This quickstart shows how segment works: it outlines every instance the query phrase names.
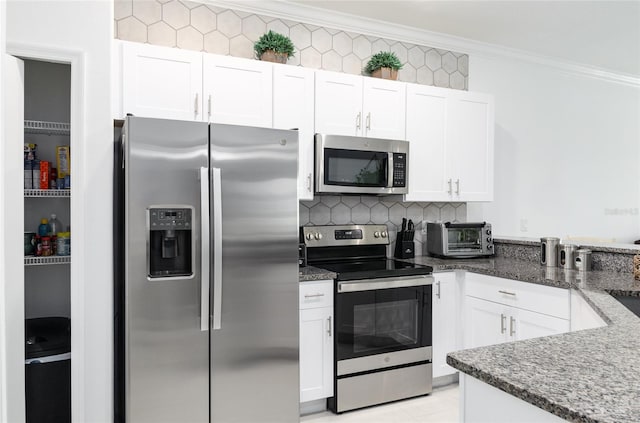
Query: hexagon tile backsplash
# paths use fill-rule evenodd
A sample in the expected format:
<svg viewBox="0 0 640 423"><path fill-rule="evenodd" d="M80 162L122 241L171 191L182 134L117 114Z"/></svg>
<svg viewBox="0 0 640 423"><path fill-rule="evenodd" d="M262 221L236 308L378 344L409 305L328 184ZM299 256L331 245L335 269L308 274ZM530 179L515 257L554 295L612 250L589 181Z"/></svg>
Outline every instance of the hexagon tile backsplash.
<svg viewBox="0 0 640 423"><path fill-rule="evenodd" d="M421 233L422 221L441 221L466 222L467 214L467 208L466 203L425 203L392 201L390 197L362 196L340 196L324 195L318 196L312 201L301 201L299 209L299 222L301 226L309 225L376 224L383 224L387 226L390 236L390 244L388 248L388 255L392 255L395 246L396 232L400 229L403 218L412 219L416 226L415 243L415 250L417 255L422 255L423 247L426 236Z"/></svg>
<svg viewBox="0 0 640 423"><path fill-rule="evenodd" d="M271 30L289 36L296 47L295 55L287 63L294 65L360 75L370 56L380 51L393 51L404 65L397 78L401 81L465 90L468 86L469 60L468 55L434 48L375 37L260 15L252 14L195 2L174 0L115 0L114 33L117 39L247 58L254 58L253 44L264 32Z"/></svg>

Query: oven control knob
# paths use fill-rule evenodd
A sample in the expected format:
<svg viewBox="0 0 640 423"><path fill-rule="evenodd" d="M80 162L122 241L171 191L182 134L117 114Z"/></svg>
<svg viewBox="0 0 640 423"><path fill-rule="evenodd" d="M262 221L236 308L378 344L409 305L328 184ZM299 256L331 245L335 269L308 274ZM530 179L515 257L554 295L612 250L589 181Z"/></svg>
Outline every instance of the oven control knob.
<svg viewBox="0 0 640 423"><path fill-rule="evenodd" d="M493 244L489 244L488 246L487 244L487 248L490 250L493 249Z"/></svg>
<svg viewBox="0 0 640 423"><path fill-rule="evenodd" d="M385 231L384 230L381 234L382 238L386 238L387 236L387 232Z"/></svg>
<svg viewBox="0 0 640 423"><path fill-rule="evenodd" d="M377 238L379 238L381 235L379 231L375 231L374 233L374 237Z"/></svg>
<svg viewBox="0 0 640 423"><path fill-rule="evenodd" d="M487 242L489 242L489 244L492 240L492 238L491 237L487 237Z"/></svg>
<svg viewBox="0 0 640 423"><path fill-rule="evenodd" d="M310 233L309 232L306 236L307 241L308 240L312 240L313 239L313 235Z"/></svg>
<svg viewBox="0 0 640 423"><path fill-rule="evenodd" d="M322 234L320 233L315 233L315 239L318 240L322 239Z"/></svg>
<svg viewBox="0 0 640 423"><path fill-rule="evenodd" d="M487 235L491 235L491 230L489 229L487 229L486 232Z"/></svg>

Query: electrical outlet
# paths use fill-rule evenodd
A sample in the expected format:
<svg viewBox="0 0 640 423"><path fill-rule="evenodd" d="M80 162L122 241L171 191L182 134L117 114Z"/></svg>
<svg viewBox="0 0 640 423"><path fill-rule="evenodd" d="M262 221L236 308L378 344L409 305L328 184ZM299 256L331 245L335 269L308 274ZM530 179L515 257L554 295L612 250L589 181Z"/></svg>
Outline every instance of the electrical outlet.
<svg viewBox="0 0 640 423"><path fill-rule="evenodd" d="M527 232L528 230L528 219L521 219L520 222L520 232Z"/></svg>

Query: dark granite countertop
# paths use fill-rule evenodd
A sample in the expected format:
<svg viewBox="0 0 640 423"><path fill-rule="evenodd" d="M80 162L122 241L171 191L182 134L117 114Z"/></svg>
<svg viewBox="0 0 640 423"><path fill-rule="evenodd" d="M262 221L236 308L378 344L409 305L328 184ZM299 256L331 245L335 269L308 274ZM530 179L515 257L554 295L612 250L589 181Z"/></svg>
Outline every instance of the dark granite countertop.
<svg viewBox="0 0 640 423"><path fill-rule="evenodd" d="M582 273L554 268L548 269L534 262L500 258L464 260L446 260L428 257L418 257L412 261L433 266L435 272L460 269L476 273L577 290L606 322L607 326L546 337L518 341L449 353L447 363L465 373L569 421L590 422L640 422L640 319L608 294L640 296L640 281L635 281L631 273L596 271Z"/></svg>
<svg viewBox="0 0 640 423"><path fill-rule="evenodd" d="M320 280L327 280L336 278L336 273L321 269L311 266L307 266L299 268L299 281L302 282Z"/></svg>

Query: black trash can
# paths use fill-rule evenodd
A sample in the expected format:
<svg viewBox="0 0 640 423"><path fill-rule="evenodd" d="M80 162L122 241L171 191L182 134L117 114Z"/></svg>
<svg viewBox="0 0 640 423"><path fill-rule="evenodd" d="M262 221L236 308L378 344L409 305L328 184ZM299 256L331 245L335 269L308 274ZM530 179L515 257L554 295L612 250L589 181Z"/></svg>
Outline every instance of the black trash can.
<svg viewBox="0 0 640 423"><path fill-rule="evenodd" d="M71 344L70 319L62 317L49 317L45 318L26 319L25 329L26 341L25 379L26 423L48 422L55 423L71 423Z"/></svg>

